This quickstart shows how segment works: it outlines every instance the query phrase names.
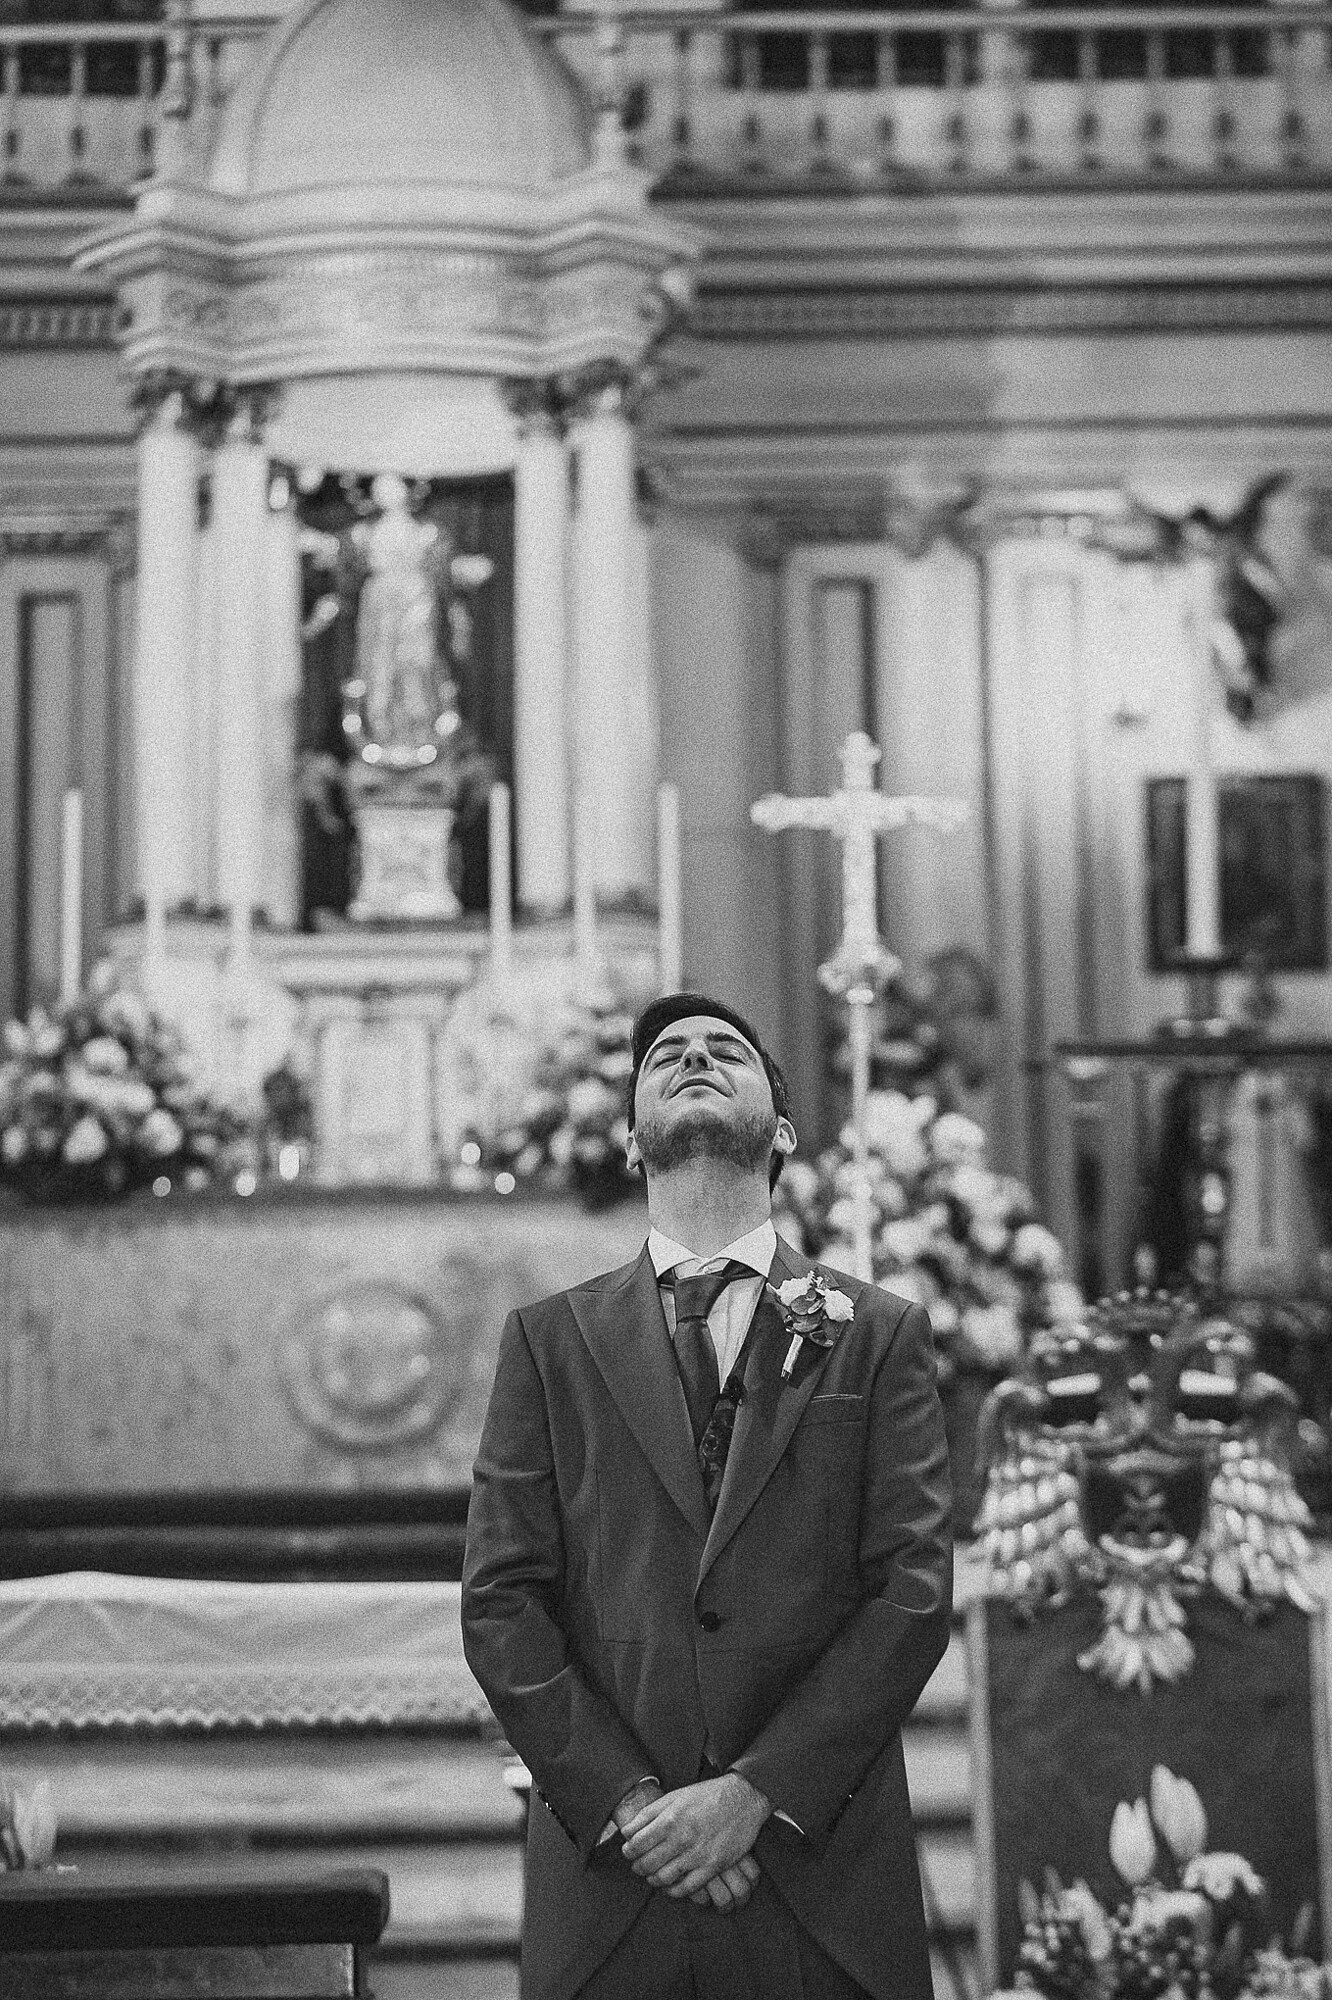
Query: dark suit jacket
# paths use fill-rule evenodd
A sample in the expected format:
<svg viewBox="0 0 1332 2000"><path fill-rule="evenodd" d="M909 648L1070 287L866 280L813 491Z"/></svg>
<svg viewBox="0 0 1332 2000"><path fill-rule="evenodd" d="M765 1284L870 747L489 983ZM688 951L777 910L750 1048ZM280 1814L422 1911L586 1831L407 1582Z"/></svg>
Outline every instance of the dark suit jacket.
<svg viewBox="0 0 1332 2000"><path fill-rule="evenodd" d="M947 1645L951 1599L948 1465L928 1320L923 1310L874 1287L836 1276L856 1309L829 1352L804 1348L791 1384L779 1380L788 1338L771 1294L760 1301L722 1494L711 1523L652 1264L645 1249L633 1264L509 1316L475 1471L461 1596L467 1660L536 1785L529 1831L522 1990L528 2000L566 2000L604 1959L652 1892L625 1867L593 1856L599 1834L628 1788L649 1772L670 1789L696 1780L703 1757L740 1771L803 1829L804 1838L770 1820L755 1853L778 1892L827 1952L879 2000L929 2000L931 1977L899 1731ZM779 1239L772 1284L813 1267Z"/></svg>

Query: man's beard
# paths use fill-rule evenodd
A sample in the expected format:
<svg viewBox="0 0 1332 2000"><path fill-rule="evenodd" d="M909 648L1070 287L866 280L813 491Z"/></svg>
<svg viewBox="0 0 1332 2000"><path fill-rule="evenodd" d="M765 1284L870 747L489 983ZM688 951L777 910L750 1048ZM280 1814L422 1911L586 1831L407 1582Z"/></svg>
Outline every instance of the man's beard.
<svg viewBox="0 0 1332 2000"><path fill-rule="evenodd" d="M645 1171L650 1174L671 1171L703 1157L750 1172L767 1168L778 1124L775 1115L756 1111L739 1118L717 1117L710 1107L698 1106L668 1124L651 1114L638 1122L634 1132Z"/></svg>

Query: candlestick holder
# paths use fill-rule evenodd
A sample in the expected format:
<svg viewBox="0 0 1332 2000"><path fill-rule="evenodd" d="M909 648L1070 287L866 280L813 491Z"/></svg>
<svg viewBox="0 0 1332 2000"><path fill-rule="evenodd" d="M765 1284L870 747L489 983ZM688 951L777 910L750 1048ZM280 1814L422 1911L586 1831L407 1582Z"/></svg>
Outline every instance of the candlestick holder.
<svg viewBox="0 0 1332 2000"><path fill-rule="evenodd" d="M1243 1024L1224 1014L1221 1000L1221 980L1223 975L1236 969L1235 961L1229 957L1192 956L1182 953L1172 961L1170 969L1182 975L1185 981L1185 1008L1182 1014L1168 1017L1160 1023L1158 1032L1169 1038L1186 1041L1214 1043L1244 1032Z"/></svg>

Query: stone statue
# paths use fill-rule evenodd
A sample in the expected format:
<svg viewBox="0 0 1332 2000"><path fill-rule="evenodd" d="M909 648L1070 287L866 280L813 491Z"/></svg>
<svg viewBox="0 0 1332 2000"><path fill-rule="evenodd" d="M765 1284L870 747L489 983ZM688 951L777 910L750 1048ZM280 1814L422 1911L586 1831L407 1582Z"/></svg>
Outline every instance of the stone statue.
<svg viewBox="0 0 1332 2000"><path fill-rule="evenodd" d="M372 496L381 513L373 522L358 524L351 532L368 570L361 592L356 631L353 677L344 685L344 729L355 752L366 765L404 771L430 766L459 726L457 688L441 657L437 607L440 582L450 576L451 546L438 526L411 517L406 483L399 475L384 473L374 478Z"/></svg>

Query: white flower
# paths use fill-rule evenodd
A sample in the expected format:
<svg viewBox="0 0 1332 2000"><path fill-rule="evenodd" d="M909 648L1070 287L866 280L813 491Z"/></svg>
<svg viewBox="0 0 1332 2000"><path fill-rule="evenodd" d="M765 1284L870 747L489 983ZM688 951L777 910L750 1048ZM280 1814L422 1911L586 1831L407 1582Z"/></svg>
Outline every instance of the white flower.
<svg viewBox="0 0 1332 2000"><path fill-rule="evenodd" d="M97 1010L101 1023L113 1033L128 1035L130 1039L137 1040L147 1033L151 1023L151 1017L148 1007L138 995L123 991L107 993Z"/></svg>
<svg viewBox="0 0 1332 2000"><path fill-rule="evenodd" d="M786 1280L778 1289L778 1297L783 1306L790 1308L805 1294L810 1282L809 1277L797 1277Z"/></svg>
<svg viewBox="0 0 1332 2000"><path fill-rule="evenodd" d="M139 1130L139 1138L148 1152L158 1157L167 1157L180 1149L184 1137L181 1126L168 1110L158 1107L146 1116Z"/></svg>
<svg viewBox="0 0 1332 2000"><path fill-rule="evenodd" d="M1109 1842L1110 1859L1116 1870L1125 1882L1135 1887L1149 1879L1155 1865L1157 1849L1146 1801L1140 1797L1133 1805L1121 1801L1116 1807L1112 1820Z"/></svg>
<svg viewBox="0 0 1332 2000"><path fill-rule="evenodd" d="M77 1121L64 1141L62 1156L68 1165L90 1164L103 1156L108 1148L107 1134L98 1119L89 1113Z"/></svg>
<svg viewBox="0 0 1332 2000"><path fill-rule="evenodd" d="M1022 1351L1022 1332L1011 1306L997 1304L984 1307L970 1307L962 1313L962 1331L985 1365L994 1368L1003 1368L1020 1358Z"/></svg>
<svg viewBox="0 0 1332 2000"><path fill-rule="evenodd" d="M54 1853L57 1829L52 1790L49 1780L40 1779L27 1791L14 1790L12 1802L12 1821L14 1836L23 1867L41 1868L50 1864Z"/></svg>
<svg viewBox="0 0 1332 2000"><path fill-rule="evenodd" d="M12 1056L21 1057L27 1054L29 1050L28 1032L20 1022L11 1020L4 1025L3 1036L5 1047Z"/></svg>
<svg viewBox="0 0 1332 2000"><path fill-rule="evenodd" d="M922 1215L904 1217L885 1224L879 1235L878 1244L882 1255L905 1267L916 1263L927 1248L933 1233L929 1223Z"/></svg>
<svg viewBox="0 0 1332 2000"><path fill-rule="evenodd" d="M991 1257L998 1257L1004 1254L1010 1239L1008 1228L1003 1222L991 1219L978 1219L972 1223L969 1233L971 1240L982 1253Z"/></svg>
<svg viewBox="0 0 1332 2000"><path fill-rule="evenodd" d="M83 1044L80 1054L82 1062L90 1072L108 1075L119 1075L124 1073L129 1065L129 1055L122 1042L116 1037L103 1035L91 1038Z"/></svg>
<svg viewBox="0 0 1332 2000"><path fill-rule="evenodd" d="M1044 1304L1051 1323L1056 1325L1081 1321L1085 1311L1085 1302L1080 1287L1070 1279L1059 1278L1049 1281L1044 1292Z"/></svg>
<svg viewBox="0 0 1332 2000"><path fill-rule="evenodd" d="M819 1184L817 1170L807 1162L789 1159L784 1168L781 1183L783 1198L788 1205L803 1209L813 1202L817 1195Z"/></svg>
<svg viewBox="0 0 1332 2000"><path fill-rule="evenodd" d="M1084 1880L1080 1880L1064 1892L1063 1905L1065 1913L1077 1921L1090 1958L1098 1964L1109 1957L1113 1941L1106 1913Z"/></svg>
<svg viewBox="0 0 1332 2000"><path fill-rule="evenodd" d="M1176 1776L1163 1765L1157 1765L1151 1773L1150 1794L1152 1817L1178 1863L1182 1865L1196 1859L1206 1847L1208 1827L1206 1814L1198 1793L1188 1780Z"/></svg>
<svg viewBox="0 0 1332 2000"><path fill-rule="evenodd" d="M1263 1882L1246 1858L1234 1853L1216 1852L1196 1855L1186 1866L1183 1879L1186 1888L1198 1890L1215 1902L1226 1902L1239 1888L1252 1898L1261 1897Z"/></svg>
<svg viewBox="0 0 1332 2000"><path fill-rule="evenodd" d="M849 1296L837 1289L829 1288L825 1291L823 1302L827 1318L834 1323L847 1323L854 1317L854 1303Z"/></svg>
<svg viewBox="0 0 1332 2000"><path fill-rule="evenodd" d="M982 1128L974 1121L957 1112L945 1112L936 1120L929 1133L930 1146L935 1158L945 1164L973 1162L982 1158L986 1149L986 1137Z"/></svg>
<svg viewBox="0 0 1332 2000"><path fill-rule="evenodd" d="M574 1134L567 1124L559 1127L552 1133L547 1143L551 1160L557 1168L564 1169L569 1165L573 1157L574 1147Z"/></svg>
<svg viewBox="0 0 1332 2000"><path fill-rule="evenodd" d="M1058 1239L1046 1226L1037 1222L1029 1222L1020 1226L1015 1233L1010 1253L1011 1260L1016 1267L1034 1272L1046 1278L1053 1278L1059 1275L1064 1267L1063 1251Z"/></svg>

